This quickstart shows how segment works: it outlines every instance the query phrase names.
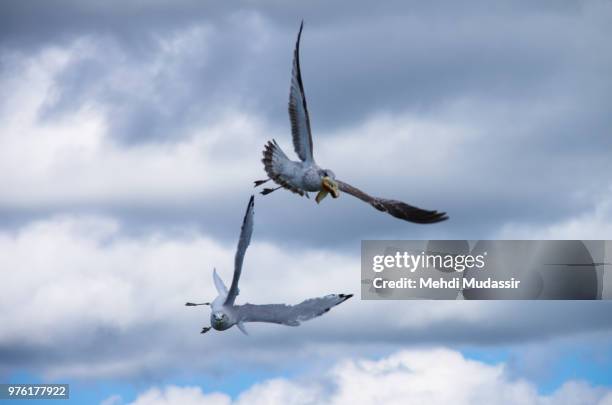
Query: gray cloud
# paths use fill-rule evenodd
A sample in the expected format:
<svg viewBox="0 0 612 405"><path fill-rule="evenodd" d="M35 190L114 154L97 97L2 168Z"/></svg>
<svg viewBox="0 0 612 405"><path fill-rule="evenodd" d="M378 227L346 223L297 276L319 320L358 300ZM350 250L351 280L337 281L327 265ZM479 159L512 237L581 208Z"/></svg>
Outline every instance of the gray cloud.
<svg viewBox="0 0 612 405"><path fill-rule="evenodd" d="M474 2L458 9L444 1L428 5L397 3L374 8L352 3L352 13L345 14L346 7L326 7L326 15L305 16L307 23L303 46L303 67L314 127L319 133L358 122L378 111L403 113L407 111L435 116L449 104L458 101L472 103L473 116L492 103L508 109L514 121L531 109L533 101L553 100L561 95L577 95L591 104L603 105L593 96L608 97L609 92L601 88L610 59L603 52L593 59L597 49L605 50L607 36L604 15L612 11L605 2L583 3L507 3L492 7L485 2ZM289 5L230 8L216 3L186 2L172 6L161 2L143 8L109 3L104 6L75 2L60 2L27 11L19 3L6 5L5 44L20 46L19 38L39 34L38 43L55 44L52 33L68 31L74 37L85 35L112 39L122 55L118 60L108 53L100 54L93 60L78 61L57 79L66 95L59 102L92 96L114 106L113 113L129 115L131 125L111 133L123 137L141 139L143 121L152 120L151 127L163 120L168 122L156 129L164 138L181 137L174 127L184 121L195 123L188 106L205 113L232 93L242 99L259 114L264 114L280 127L286 127L287 119L285 109L291 52L298 20L304 9ZM159 39L171 37L175 32L193 26L211 27L213 33L190 55L177 55L151 85L169 111L165 120L152 102L145 106L136 94L103 94L87 92L104 81L104 73L133 64L146 64L159 50ZM28 22L45 15L45 23L28 28ZM262 48L255 52L249 51L254 45ZM209 58L201 58L205 50Z"/></svg>
<svg viewBox="0 0 612 405"><path fill-rule="evenodd" d="M402 347L440 345L457 348L476 347L509 347L574 339L594 343L612 334L609 302L558 302L370 301L350 300L324 316L295 328L263 324L247 324L251 336L245 337L236 330L199 335L200 328L208 324L209 310L184 308L186 300L209 300L215 296L210 271L215 266L223 278L229 280L235 243L221 244L197 232L181 234L154 234L137 237L127 236L115 222L101 218L59 218L33 224L15 233L0 233L0 267L11 269L0 288L0 307L12 309L2 313L0 337L0 375L19 368L43 374L50 378L163 378L185 372L225 375L244 369L261 367L276 372L291 369L297 363L318 362L365 355L377 356ZM294 249L263 242L257 238L257 222L255 237L246 259L239 302L263 303L278 302L297 303L303 299L335 292L358 293L360 285L357 252L338 253L321 249Z"/></svg>
<svg viewBox="0 0 612 405"><path fill-rule="evenodd" d="M272 132L284 136L280 142L290 149L286 103L291 52L299 17L307 19L303 45L303 70L315 134L315 147L321 149L321 140L362 124L378 114L412 115L434 122L462 125L478 134L457 142L457 147L440 162L445 179L431 183L426 196L415 204L450 211L452 221L444 225L443 233L457 237L486 237L508 221L550 222L591 209L590 202L572 201L572 192L594 193L608 187L610 136L610 86L606 73L612 66L612 58L605 52L608 35L604 16L612 13L608 3L541 2L508 2L493 6L481 1L458 7L441 1L426 5L395 2L374 8L353 2L349 14L345 7L327 7L324 14L293 6L264 4L255 8L246 3L236 9L214 3L185 2L176 5L160 2L142 8L111 2L103 6L65 1L31 9L18 3L5 4L4 49L31 52L30 42L40 47L66 44L77 38L86 38L94 44L93 51L76 57L54 77L56 95L45 103L39 115L43 122L69 116L81 106L93 103L104 111L111 140L133 147L150 142L180 142L229 109L262 117ZM316 215L345 218L349 228L373 230L365 236L413 234L424 238L440 230L409 228L350 203ZM99 203L95 210L117 213L128 222L136 210L147 224L165 218L188 217L205 227L218 228L197 209L218 203L198 200L187 210L170 214L164 205L152 208L149 216L135 204L117 210ZM342 176L373 191L399 197L412 195L394 191L401 176L374 182L374 176L363 180L347 171ZM180 35L186 36L186 45L175 51L163 51L164 43ZM294 204L277 203L277 215L293 222ZM401 174L413 168L403 161L385 162ZM351 232L329 235L325 242L340 243ZM290 230L305 226L304 221L288 226L288 231L276 234L286 240ZM424 194L423 185L409 181L416 195ZM419 151L406 142L406 158ZM352 158L335 151L335 160L326 164ZM236 194L225 194L225 202L240 198ZM373 175L381 163L370 162ZM272 136L260 133L261 144ZM253 159L259 159L260 150L253 150ZM305 239L314 244L313 235Z"/></svg>
<svg viewBox="0 0 612 405"><path fill-rule="evenodd" d="M398 222L347 196L317 204L282 191L257 199L256 239L298 256L308 249L324 254L334 252L347 260L358 257L360 238L480 239L503 236L556 235L542 231L598 210L600 201L610 201L611 104L610 3L602 1L435 2L319 3L304 5L244 2L235 7L215 1L151 2L146 6L114 1L99 3L64 0L33 5L26 2L3 2L0 8L0 73L4 84L23 83L16 88L2 86L0 105L0 138L5 162L19 151L20 158L3 165L5 193L0 199L0 227L9 235L19 234L33 222L45 222L56 215L112 217L120 224L115 239L161 235L178 243L205 234L224 246L233 246L244 203L252 191L249 181L261 178L260 149L273 136L292 154L286 108L291 57L299 19L307 20L302 43L302 66L314 132L315 156L342 178L377 195L401 198L422 207L449 211L451 221L426 227ZM286 359L300 349L305 360L314 353L324 358L334 346L338 356L411 344L480 345L511 345L582 334L611 334L609 303L452 303L446 315L421 324L410 319L396 325L387 318L389 305L355 301L348 307L298 329L256 327L251 340L233 333L200 337L195 315L182 313L174 319L146 318L128 328L97 319L72 324L65 334L41 343L13 337L0 342L0 364L65 375L96 376L172 373L193 359L192 369L223 374L221 359L238 346L249 356L243 364L288 367ZM409 302L403 312L415 317L441 307L438 303ZM7 127L15 103L20 111L30 106L36 113L22 124ZM51 67L40 60L52 50L70 53L65 65ZM612 224L612 212L606 211L589 222L589 234ZM77 135L62 141L68 145L41 155L69 130L73 118ZM92 117L80 115L85 108L101 119L102 137L86 126ZM318 269L330 277L350 277L351 268ZM86 369L83 359L97 359L99 368ZM320 292L318 288L302 286L298 295ZM229 124L244 117L249 123L236 129ZM48 160L52 162L38 171L30 168ZM45 74L27 76L32 66ZM198 267L214 265L199 257ZM175 297L163 296L166 309ZM20 94L32 91L32 96L21 101ZM180 145L195 153L181 155ZM159 347L169 348L169 354L159 354ZM46 130L60 128L46 138ZM38 275L30 267L23 274ZM138 280L127 283L138 290Z"/></svg>

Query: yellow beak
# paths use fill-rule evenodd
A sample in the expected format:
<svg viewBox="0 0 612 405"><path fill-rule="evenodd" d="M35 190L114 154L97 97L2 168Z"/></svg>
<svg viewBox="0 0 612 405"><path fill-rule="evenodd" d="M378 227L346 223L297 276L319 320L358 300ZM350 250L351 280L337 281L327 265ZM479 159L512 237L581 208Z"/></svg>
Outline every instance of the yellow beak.
<svg viewBox="0 0 612 405"><path fill-rule="evenodd" d="M315 199L316 202L319 203L326 197L328 193L332 193L331 194L333 198L339 198L339 192L337 183L332 179L329 176L323 177L321 185L321 191L317 195Z"/></svg>

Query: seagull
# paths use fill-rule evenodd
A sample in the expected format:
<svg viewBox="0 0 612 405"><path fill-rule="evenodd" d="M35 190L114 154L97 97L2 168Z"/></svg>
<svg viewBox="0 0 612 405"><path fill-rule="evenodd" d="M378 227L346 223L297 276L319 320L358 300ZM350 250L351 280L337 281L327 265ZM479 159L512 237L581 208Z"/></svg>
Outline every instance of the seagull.
<svg viewBox="0 0 612 405"><path fill-rule="evenodd" d="M334 198L339 198L339 190L347 193L369 204L378 210L389 214L397 218L411 222L425 224L440 222L448 219L447 213L421 209L397 200L387 199L372 196L355 187L336 178L332 170L319 168L313 157L313 145L310 122L301 74L299 56L299 48L303 25L302 21L297 38L293 58L293 63L288 110L290 118L293 143L295 151L301 161L290 160L275 140L269 141L265 146L262 160L268 179L255 181L255 188L271 180L279 186L275 188L264 188L261 194L266 195L281 188L285 188L301 196L309 197L307 192L318 192L315 199L318 204L329 194Z"/></svg>
<svg viewBox="0 0 612 405"><path fill-rule="evenodd" d="M235 300L239 293L238 286L245 254L253 233L254 196L251 196L242 224L241 231L234 262L234 272L231 286L228 290L224 283L217 273L215 268L213 272L213 279L218 295L212 302L197 303L187 302L185 306L196 306L205 305L211 307L210 327L205 326L200 333L207 333L212 328L219 331L227 330L235 325L245 334L249 335L243 323L252 322L262 322L279 324L291 326L299 326L302 321L306 321L324 314L333 307L351 298L354 294L332 294L317 298L308 299L296 305L276 304L256 305L247 303L243 305L236 305Z"/></svg>

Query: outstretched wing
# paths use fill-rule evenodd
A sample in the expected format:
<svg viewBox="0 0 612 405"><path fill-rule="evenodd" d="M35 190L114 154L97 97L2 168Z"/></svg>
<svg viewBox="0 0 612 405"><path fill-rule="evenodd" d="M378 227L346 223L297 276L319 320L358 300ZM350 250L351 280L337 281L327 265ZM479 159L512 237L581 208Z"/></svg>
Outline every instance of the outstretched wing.
<svg viewBox="0 0 612 405"><path fill-rule="evenodd" d="M313 162L313 147L309 116L301 75L299 56L299 48L301 35L303 27L303 20L299 30L294 53L291 85L288 109L290 118L294 148L297 154L302 161Z"/></svg>
<svg viewBox="0 0 612 405"><path fill-rule="evenodd" d="M236 297L238 295L239 291L238 285L241 273L244 257L252 236L253 228L254 200L254 196L251 196L247 208L242 224L240 237L235 256L234 272L231 286L224 305L233 305Z"/></svg>
<svg viewBox="0 0 612 405"><path fill-rule="evenodd" d="M261 322L274 323L292 326L299 326L301 321L306 321L321 315L327 312L333 307L343 302L352 297L352 294L332 294L323 297L310 299L304 301L297 305L274 304L260 305L246 304L235 307L238 322Z"/></svg>
<svg viewBox="0 0 612 405"><path fill-rule="evenodd" d="M447 213L430 210L424 210L410 205L400 201L389 199L385 199L371 196L355 187L342 181L336 180L340 190L354 196L371 205L378 210L389 214L397 218L416 223L425 224L440 222L448 219Z"/></svg>

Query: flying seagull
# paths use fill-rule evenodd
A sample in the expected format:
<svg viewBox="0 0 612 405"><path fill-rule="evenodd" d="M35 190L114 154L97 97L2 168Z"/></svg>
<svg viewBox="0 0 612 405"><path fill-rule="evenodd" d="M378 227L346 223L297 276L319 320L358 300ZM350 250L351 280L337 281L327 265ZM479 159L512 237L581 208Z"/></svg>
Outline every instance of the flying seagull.
<svg viewBox="0 0 612 405"><path fill-rule="evenodd" d="M301 161L293 161L288 158L275 140L269 141L264 148L262 161L269 179L255 181L255 188L272 179L279 186L275 188L265 188L261 194L265 195L281 188L285 188L299 195L308 197L308 192L319 192L314 200L318 203L330 193L334 199L339 197L339 190L350 194L371 205L378 210L407 221L426 224L439 222L448 219L447 213L421 209L396 200L374 197L351 185L335 178L335 174L330 170L319 167L313 158L313 146L310 122L301 74L299 56L299 48L303 25L302 21L298 34L294 52L291 84L288 110L290 118L294 149Z"/></svg>
<svg viewBox="0 0 612 405"><path fill-rule="evenodd" d="M218 295L213 302L197 303L187 302L185 306L193 306L206 305L211 307L210 327L204 327L200 333L206 333L212 328L222 331L236 325L243 333L248 334L243 323L250 322L263 322L281 324L291 326L299 326L301 321L306 321L324 314L333 307L351 298L353 294L333 294L322 297L308 299L297 305L276 304L256 305L251 304L235 305L236 298L239 293L238 285L242 269L244 257L253 231L254 199L251 195L244 218L234 262L234 272L231 287L228 289L215 270L213 272L213 279Z"/></svg>

